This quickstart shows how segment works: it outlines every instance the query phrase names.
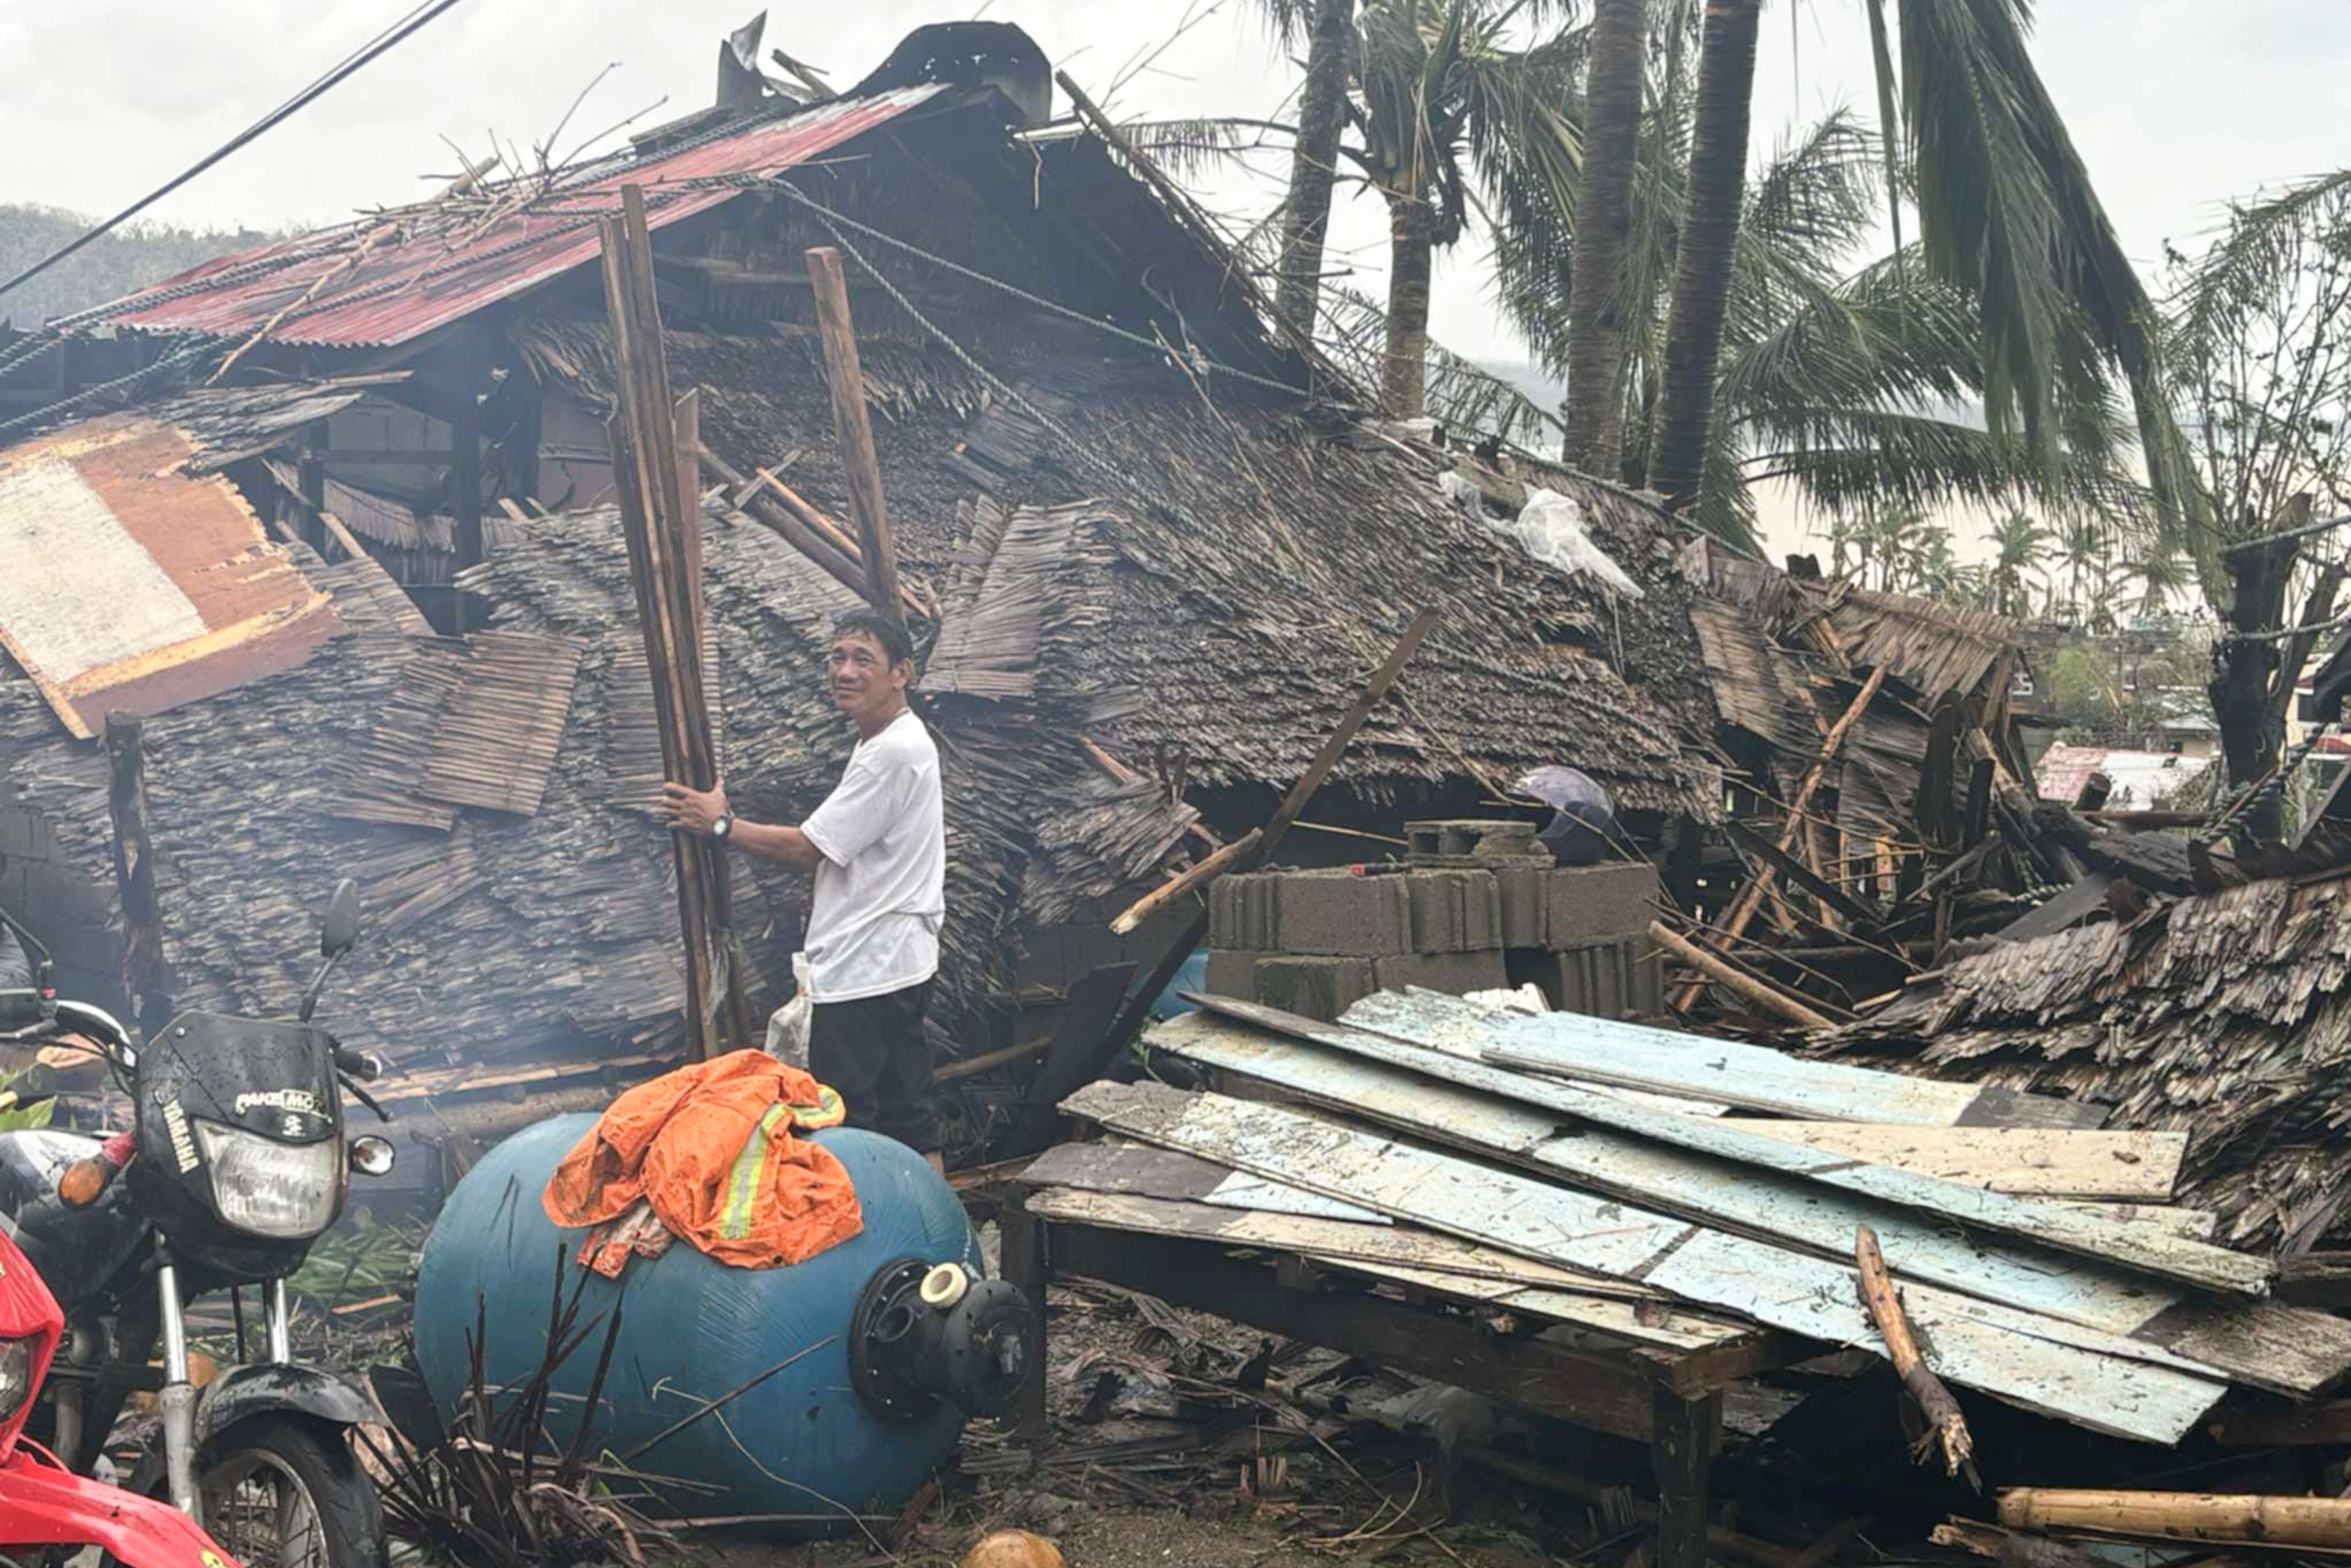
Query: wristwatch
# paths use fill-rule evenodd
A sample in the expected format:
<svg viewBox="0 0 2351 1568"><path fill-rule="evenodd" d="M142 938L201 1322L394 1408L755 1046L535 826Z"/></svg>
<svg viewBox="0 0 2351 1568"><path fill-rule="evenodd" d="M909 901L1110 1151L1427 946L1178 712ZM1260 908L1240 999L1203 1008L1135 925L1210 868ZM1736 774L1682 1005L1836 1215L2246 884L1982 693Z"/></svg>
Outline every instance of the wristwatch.
<svg viewBox="0 0 2351 1568"><path fill-rule="evenodd" d="M709 834L715 841L724 843L729 837L734 821L732 811L720 814L713 823Z"/></svg>

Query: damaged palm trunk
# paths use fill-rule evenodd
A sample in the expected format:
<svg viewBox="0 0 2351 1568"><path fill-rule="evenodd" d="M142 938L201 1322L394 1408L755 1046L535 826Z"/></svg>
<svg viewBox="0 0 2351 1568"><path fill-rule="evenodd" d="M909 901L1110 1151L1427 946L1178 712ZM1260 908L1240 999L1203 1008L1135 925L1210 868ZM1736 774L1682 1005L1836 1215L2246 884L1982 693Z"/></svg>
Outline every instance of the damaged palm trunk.
<svg viewBox="0 0 2351 1568"><path fill-rule="evenodd" d="M2209 693L2217 719L2231 789L2255 792L2234 816L2234 847L2241 855L2281 842L2285 835L2284 789L2289 780L2281 776L2287 711L2303 668L2316 645L2318 632L2289 630L2316 626L2329 620L2345 572L2341 563L2329 563L2320 570L2304 604L2296 612L2290 600L2303 549L2300 537L2273 538L2230 551L2223 560L2235 591L2226 619L2230 632L2216 645ZM2290 535L2308 523L2312 500L2307 495L2296 497L2278 515L2273 531Z"/></svg>

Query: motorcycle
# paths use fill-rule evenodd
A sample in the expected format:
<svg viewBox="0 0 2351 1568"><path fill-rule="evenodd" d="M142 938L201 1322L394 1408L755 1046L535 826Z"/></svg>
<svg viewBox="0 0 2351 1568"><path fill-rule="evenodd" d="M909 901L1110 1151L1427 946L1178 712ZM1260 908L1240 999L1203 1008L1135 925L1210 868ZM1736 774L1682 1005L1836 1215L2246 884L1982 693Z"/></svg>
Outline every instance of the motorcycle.
<svg viewBox="0 0 2351 1568"><path fill-rule="evenodd" d="M59 1343L65 1319L55 1299L9 1234L14 1227L0 1225L0 1553L12 1562L60 1562L95 1545L125 1568L236 1568L232 1560L192 1519L175 1509L74 1473L22 1437L36 1395Z"/></svg>
<svg viewBox="0 0 2351 1568"><path fill-rule="evenodd" d="M249 1019L187 1009L141 1043L103 1009L55 996L49 956L20 923L0 911L39 963L34 988L0 994L0 1040L49 1048L0 1093L0 1108L49 1097L67 1085L60 1052L78 1051L99 1061L132 1103L131 1126L102 1139L46 1129L0 1134L0 1212L13 1218L19 1244L63 1305L65 1338L41 1387L54 1448L66 1467L89 1474L130 1396L152 1393L161 1425L130 1482L141 1494L163 1496L255 1568L382 1568L388 1559L379 1497L352 1454L349 1428L381 1419L370 1395L343 1375L294 1360L286 1281L342 1213L350 1173L381 1175L392 1166L392 1144L371 1134L344 1138L343 1091L390 1120L360 1084L381 1069L311 1021L325 980L359 936L357 886L339 885L322 923L322 959L294 1019ZM193 1372L185 1307L201 1294L227 1290L235 1311L237 1361L199 1385ZM260 1287L261 1346L247 1344L245 1288Z"/></svg>

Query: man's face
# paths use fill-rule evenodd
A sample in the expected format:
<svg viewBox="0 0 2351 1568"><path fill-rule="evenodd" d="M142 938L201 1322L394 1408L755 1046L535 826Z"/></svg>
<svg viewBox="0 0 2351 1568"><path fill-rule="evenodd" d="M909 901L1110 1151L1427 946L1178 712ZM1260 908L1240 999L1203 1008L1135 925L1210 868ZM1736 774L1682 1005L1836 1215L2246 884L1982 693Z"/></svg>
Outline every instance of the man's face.
<svg viewBox="0 0 2351 1568"><path fill-rule="evenodd" d="M879 643L866 632L850 632L836 639L828 660L832 694L839 707L853 720L883 711L903 694L911 674L911 664L902 663L893 666Z"/></svg>

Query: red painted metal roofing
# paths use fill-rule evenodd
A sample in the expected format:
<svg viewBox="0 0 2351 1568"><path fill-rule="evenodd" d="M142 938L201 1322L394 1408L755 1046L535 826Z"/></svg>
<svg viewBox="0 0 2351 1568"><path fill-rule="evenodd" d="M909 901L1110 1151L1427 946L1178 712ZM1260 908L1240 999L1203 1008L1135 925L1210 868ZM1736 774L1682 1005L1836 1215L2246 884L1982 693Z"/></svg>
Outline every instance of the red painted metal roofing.
<svg viewBox="0 0 2351 1568"><path fill-rule="evenodd" d="M0 579L0 640L71 733L85 739L99 733L109 710L152 715L298 665L343 626L330 601L307 580L285 549L271 542L240 493L224 476L184 472L196 449L183 432L146 415L123 413L71 425L12 447L0 458L0 557L10 564Z"/></svg>
<svg viewBox="0 0 2351 1568"><path fill-rule="evenodd" d="M618 208L625 183L644 187L651 226L665 226L726 201L734 190L692 183L731 175L768 176L809 162L939 94L941 87L925 84L852 100L838 100L664 156L618 165L577 185L559 187L523 209L486 225L482 202L407 209L204 264L146 292L153 302L109 312L110 321L125 327L243 337L267 326L273 341L340 347L384 346L406 342L593 259L599 250L595 218Z"/></svg>

